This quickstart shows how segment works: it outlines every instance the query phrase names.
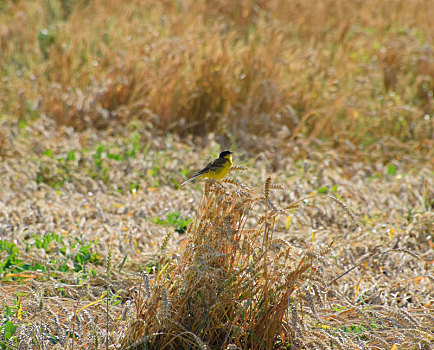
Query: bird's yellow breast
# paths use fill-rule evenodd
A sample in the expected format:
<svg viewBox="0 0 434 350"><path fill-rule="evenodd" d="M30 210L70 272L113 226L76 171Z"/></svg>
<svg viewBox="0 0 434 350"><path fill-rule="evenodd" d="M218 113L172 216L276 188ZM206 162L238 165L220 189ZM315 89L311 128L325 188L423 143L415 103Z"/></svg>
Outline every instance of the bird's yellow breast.
<svg viewBox="0 0 434 350"><path fill-rule="evenodd" d="M225 157L227 161L220 167L204 175L204 177L205 177L218 180L222 179L228 174L231 167L233 165L232 160L232 155L229 155Z"/></svg>

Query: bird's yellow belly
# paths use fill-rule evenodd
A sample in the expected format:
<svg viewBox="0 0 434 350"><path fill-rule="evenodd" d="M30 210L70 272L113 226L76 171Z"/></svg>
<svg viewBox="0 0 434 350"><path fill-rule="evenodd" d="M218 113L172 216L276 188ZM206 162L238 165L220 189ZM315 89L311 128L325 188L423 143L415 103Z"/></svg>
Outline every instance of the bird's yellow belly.
<svg viewBox="0 0 434 350"><path fill-rule="evenodd" d="M215 179L218 180L222 179L229 173L230 165L228 165L221 169L215 170L205 174L204 177L211 179Z"/></svg>

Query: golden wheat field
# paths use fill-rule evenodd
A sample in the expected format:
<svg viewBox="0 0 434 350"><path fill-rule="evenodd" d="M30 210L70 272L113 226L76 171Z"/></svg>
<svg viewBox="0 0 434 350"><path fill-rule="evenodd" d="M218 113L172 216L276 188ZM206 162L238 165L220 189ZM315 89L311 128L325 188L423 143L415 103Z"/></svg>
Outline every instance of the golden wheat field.
<svg viewBox="0 0 434 350"><path fill-rule="evenodd" d="M208 0L0 0L0 349L223 349L349 349L428 350L434 347L434 99L434 7L430 0L351 0ZM180 183L217 156L223 150L232 150L234 165L222 181L196 180L181 187Z"/></svg>

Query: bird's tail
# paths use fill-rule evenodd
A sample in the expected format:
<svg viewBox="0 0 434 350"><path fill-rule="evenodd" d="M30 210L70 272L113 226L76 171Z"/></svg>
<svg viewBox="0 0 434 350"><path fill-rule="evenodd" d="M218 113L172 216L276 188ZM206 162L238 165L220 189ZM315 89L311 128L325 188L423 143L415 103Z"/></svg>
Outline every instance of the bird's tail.
<svg viewBox="0 0 434 350"><path fill-rule="evenodd" d="M204 174L197 174L189 178L182 183L181 182L181 186L183 186L189 182L197 178L202 176Z"/></svg>

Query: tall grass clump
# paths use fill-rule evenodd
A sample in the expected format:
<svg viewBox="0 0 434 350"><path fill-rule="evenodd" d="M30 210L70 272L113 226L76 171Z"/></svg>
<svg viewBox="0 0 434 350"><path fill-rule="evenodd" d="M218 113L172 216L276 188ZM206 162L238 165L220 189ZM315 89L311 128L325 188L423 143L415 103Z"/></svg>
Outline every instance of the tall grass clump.
<svg viewBox="0 0 434 350"><path fill-rule="evenodd" d="M321 307L322 291L325 284L321 264L322 257L328 249L321 251L308 248L298 251L287 241L273 237L276 218L285 211L280 209L270 200L270 191L275 187L268 178L264 185L258 188L250 188L228 179L225 185L215 182L207 182L199 207L197 220L190 224L182 249L167 262L162 264L157 274L145 287L146 291L140 286L140 292L136 302L136 316L129 326L122 343L122 349L185 349L189 348L212 349L240 348L245 349L269 349L290 344L298 346L314 340L323 343L323 334L317 339L314 333L308 340L304 337L308 331L305 323L307 318L317 317L316 310Z"/></svg>

